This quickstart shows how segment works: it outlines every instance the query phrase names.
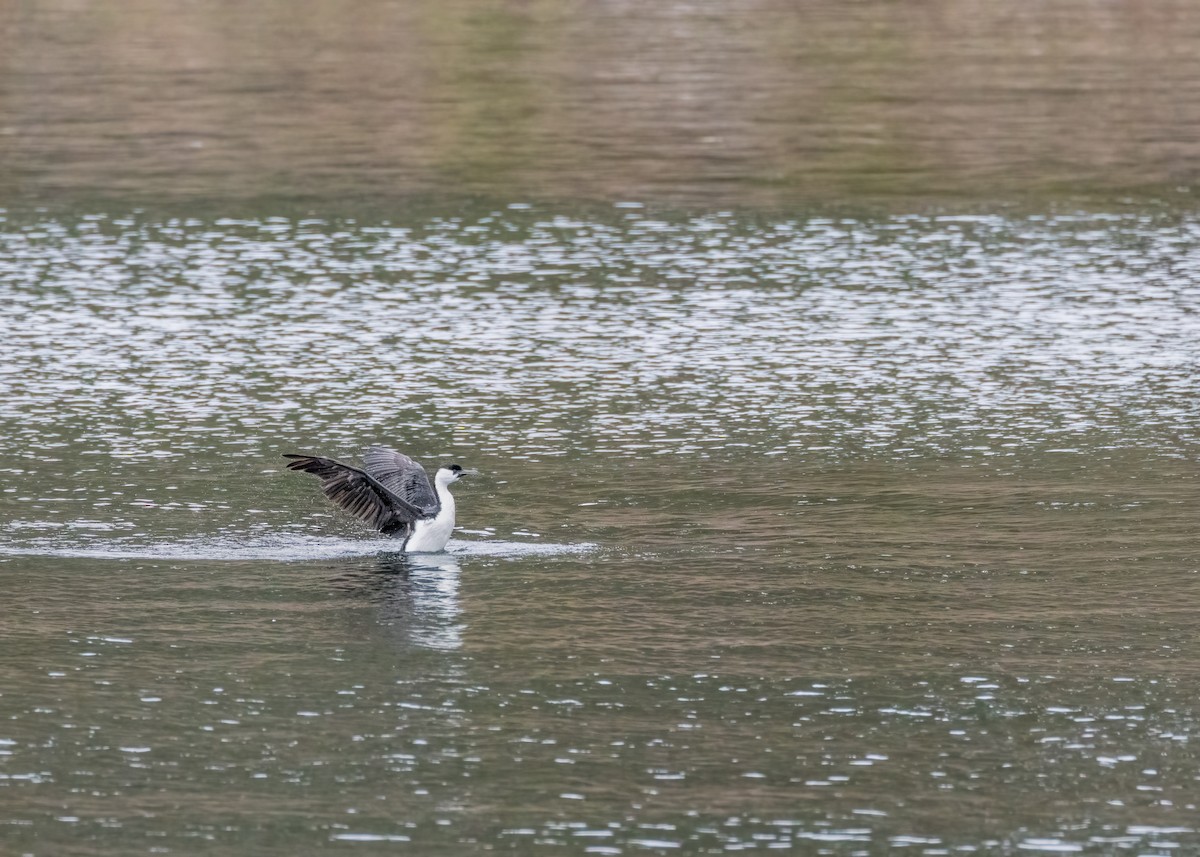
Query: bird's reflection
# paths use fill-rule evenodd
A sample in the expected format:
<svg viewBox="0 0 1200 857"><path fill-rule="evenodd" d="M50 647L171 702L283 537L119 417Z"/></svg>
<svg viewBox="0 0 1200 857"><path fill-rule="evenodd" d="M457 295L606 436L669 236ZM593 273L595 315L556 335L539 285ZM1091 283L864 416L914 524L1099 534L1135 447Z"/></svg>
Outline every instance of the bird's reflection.
<svg viewBox="0 0 1200 857"><path fill-rule="evenodd" d="M453 556L444 553L424 554L384 553L346 570L332 581L337 588L350 595L367 599L376 606L378 623L400 637L405 645L443 651L457 650L462 644L462 610L459 599L460 564Z"/></svg>

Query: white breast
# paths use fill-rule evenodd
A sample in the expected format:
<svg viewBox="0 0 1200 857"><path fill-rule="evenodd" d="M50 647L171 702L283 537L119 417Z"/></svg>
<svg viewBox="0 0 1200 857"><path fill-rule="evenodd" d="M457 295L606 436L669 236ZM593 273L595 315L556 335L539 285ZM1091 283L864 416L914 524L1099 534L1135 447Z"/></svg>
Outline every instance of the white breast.
<svg viewBox="0 0 1200 857"><path fill-rule="evenodd" d="M456 510L454 498L445 486L438 484L437 489L441 508L436 518L416 521L412 533L405 543L404 548L405 552L438 552L444 550L454 528Z"/></svg>

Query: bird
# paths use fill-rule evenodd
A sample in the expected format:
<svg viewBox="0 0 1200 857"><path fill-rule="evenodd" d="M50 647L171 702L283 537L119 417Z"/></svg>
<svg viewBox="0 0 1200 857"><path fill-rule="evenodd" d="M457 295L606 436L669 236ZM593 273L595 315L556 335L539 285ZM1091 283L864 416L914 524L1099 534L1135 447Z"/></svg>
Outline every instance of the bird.
<svg viewBox="0 0 1200 857"><path fill-rule="evenodd" d="M282 456L289 460L286 469L310 473L321 479L321 491L336 505L382 533L403 539L401 552L432 553L443 551L455 526L456 504L448 486L469 473L457 464L444 464L437 469L432 484L425 469L412 458L388 447L372 445L363 456L363 468L358 468L327 457L289 453Z"/></svg>

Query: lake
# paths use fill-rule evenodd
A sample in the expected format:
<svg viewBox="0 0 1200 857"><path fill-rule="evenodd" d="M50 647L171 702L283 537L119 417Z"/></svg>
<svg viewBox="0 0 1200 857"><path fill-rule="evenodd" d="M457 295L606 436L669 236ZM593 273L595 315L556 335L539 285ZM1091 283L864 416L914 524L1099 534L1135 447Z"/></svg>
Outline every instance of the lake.
<svg viewBox="0 0 1200 857"><path fill-rule="evenodd" d="M1200 70L1200 16L1181 4L1048 3L1027 11L948 3L757 5L263 3L244 10L205 0L171 9L58 2L0 12L5 113L0 130L0 640L0 853L17 855L390 853L652 854L787 850L818 854L1184 853L1199 846L1200 618L1197 494L1200 224L1194 201L1196 104L1178 93ZM283 452L314 452L354 461L374 442L480 471L455 485L459 527L445 554L409 557L324 501L313 478L284 470Z"/></svg>

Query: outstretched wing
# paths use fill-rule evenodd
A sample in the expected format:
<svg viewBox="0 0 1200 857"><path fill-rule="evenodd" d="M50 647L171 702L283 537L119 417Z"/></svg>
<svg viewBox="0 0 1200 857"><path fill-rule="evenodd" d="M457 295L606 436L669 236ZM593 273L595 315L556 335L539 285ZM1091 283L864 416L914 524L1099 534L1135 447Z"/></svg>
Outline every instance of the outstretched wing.
<svg viewBox="0 0 1200 857"><path fill-rule="evenodd" d="M420 510L425 517L435 517L440 509L440 502L424 468L411 458L390 448L374 445L363 456L365 472L389 491Z"/></svg>
<svg viewBox="0 0 1200 857"><path fill-rule="evenodd" d="M422 510L396 494L364 471L329 458L308 455L284 454L290 460L287 469L311 473L320 479L322 491L333 503L379 531L392 532L406 527L413 521L425 516Z"/></svg>

